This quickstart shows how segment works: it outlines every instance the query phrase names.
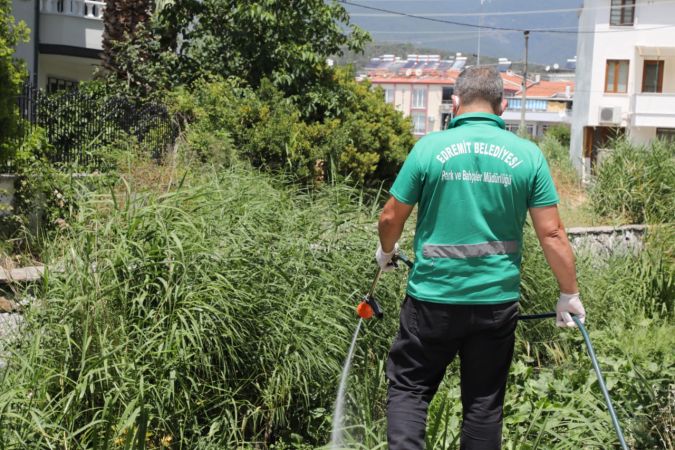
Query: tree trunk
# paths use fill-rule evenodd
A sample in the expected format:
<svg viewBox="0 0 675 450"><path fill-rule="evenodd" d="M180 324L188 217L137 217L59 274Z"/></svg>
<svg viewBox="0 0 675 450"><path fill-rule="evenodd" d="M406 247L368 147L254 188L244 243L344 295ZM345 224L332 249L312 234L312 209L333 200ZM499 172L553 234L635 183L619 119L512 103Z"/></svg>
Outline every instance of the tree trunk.
<svg viewBox="0 0 675 450"><path fill-rule="evenodd" d="M152 13L154 4L154 0L106 0L106 6L104 11L103 54L103 65L106 69L115 74L122 79L126 78L124 71L116 63L116 46L126 41L133 39L138 25L146 23L150 20Z"/></svg>

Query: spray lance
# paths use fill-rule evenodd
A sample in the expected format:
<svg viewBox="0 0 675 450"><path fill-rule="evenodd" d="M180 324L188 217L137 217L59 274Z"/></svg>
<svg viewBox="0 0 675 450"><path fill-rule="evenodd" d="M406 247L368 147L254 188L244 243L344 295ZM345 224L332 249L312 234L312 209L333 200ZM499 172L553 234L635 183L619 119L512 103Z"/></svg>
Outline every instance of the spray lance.
<svg viewBox="0 0 675 450"><path fill-rule="evenodd" d="M620 423L614 408L600 368L588 333L583 323L576 316L572 316L573 320L582 334L601 390L605 400L611 420L613 425L620 445L623 450L628 450ZM374 292L383 270L379 266L369 290L358 305L356 309L358 315L363 319L370 319L374 316L378 319L382 319L385 314L375 298ZM527 321L551 318L556 318L556 312L545 312L543 313L524 315L519 315L518 320L523 321ZM391 264L398 268L398 261L402 262L412 270L413 264L403 253L399 252L392 257Z"/></svg>
<svg viewBox="0 0 675 450"><path fill-rule="evenodd" d="M356 308L357 314L363 319L370 319L374 316L378 319L382 319L384 314L383 310L377 301L374 294L376 287L382 273L382 269L378 267L374 278L370 288ZM408 266L408 268L412 268L413 264L403 253L397 252L392 258L391 264L398 268L398 261L402 262Z"/></svg>

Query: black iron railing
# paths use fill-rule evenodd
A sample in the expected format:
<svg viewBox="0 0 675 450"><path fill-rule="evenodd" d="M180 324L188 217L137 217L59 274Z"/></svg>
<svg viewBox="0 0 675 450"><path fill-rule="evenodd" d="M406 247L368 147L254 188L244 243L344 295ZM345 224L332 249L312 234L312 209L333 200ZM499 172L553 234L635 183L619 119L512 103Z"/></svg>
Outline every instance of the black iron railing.
<svg viewBox="0 0 675 450"><path fill-rule="evenodd" d="M97 92L75 89L48 94L36 88L33 83L27 83L18 99L18 104L23 120L23 140L27 139L38 126L45 131L47 140L53 148L48 157L54 163L75 164L89 166L95 166L101 161L103 154L117 144L132 140L157 159L161 158L170 146L175 142L176 130L166 107L157 103L137 102L124 97L108 96Z"/></svg>

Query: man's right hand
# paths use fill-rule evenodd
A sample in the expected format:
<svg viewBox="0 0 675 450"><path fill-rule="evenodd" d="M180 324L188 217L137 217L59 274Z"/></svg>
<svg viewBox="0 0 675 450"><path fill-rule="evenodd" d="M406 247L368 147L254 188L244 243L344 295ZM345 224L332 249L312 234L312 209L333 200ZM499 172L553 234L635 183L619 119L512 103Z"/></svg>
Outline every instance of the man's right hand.
<svg viewBox="0 0 675 450"><path fill-rule="evenodd" d="M390 252L384 252L381 245L378 246L375 257L378 264L383 272L387 272L392 271L396 268L392 261L393 256L398 252L399 248L398 243L396 243L393 250Z"/></svg>
<svg viewBox="0 0 675 450"><path fill-rule="evenodd" d="M556 308L556 325L560 327L575 327L576 325L572 318L572 314L577 316L583 324L585 321L585 310L580 299L579 293L569 294L561 293Z"/></svg>

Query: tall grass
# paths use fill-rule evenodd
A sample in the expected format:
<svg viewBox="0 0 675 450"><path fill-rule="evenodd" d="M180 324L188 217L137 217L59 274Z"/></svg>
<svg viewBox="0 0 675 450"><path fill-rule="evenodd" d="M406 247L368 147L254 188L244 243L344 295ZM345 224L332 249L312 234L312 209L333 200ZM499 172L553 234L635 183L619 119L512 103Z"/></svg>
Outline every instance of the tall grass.
<svg viewBox="0 0 675 450"><path fill-rule="evenodd" d="M671 223L675 221L675 143L656 139L648 147L634 146L624 139L617 139L613 144L609 156L598 166L595 183L591 191L591 201L597 213L611 217L621 217L633 223Z"/></svg>
<svg viewBox="0 0 675 450"><path fill-rule="evenodd" d="M180 189L166 194L128 192L125 198L101 194L82 204L76 221L51 244L47 263L64 271L50 273L34 294L41 300L29 311L27 333L2 377L0 388L0 448L206 448L207 444L229 449L245 444L264 446L296 433L316 443L327 435L340 365L356 321L353 309L358 291L365 288L373 270L374 222L372 211L360 202L358 191L336 186L317 194L296 192L271 178L251 171L234 168L225 172L205 174L186 181ZM391 334L392 327L372 343L380 354ZM390 312L403 284L399 279L396 294L383 297Z"/></svg>

